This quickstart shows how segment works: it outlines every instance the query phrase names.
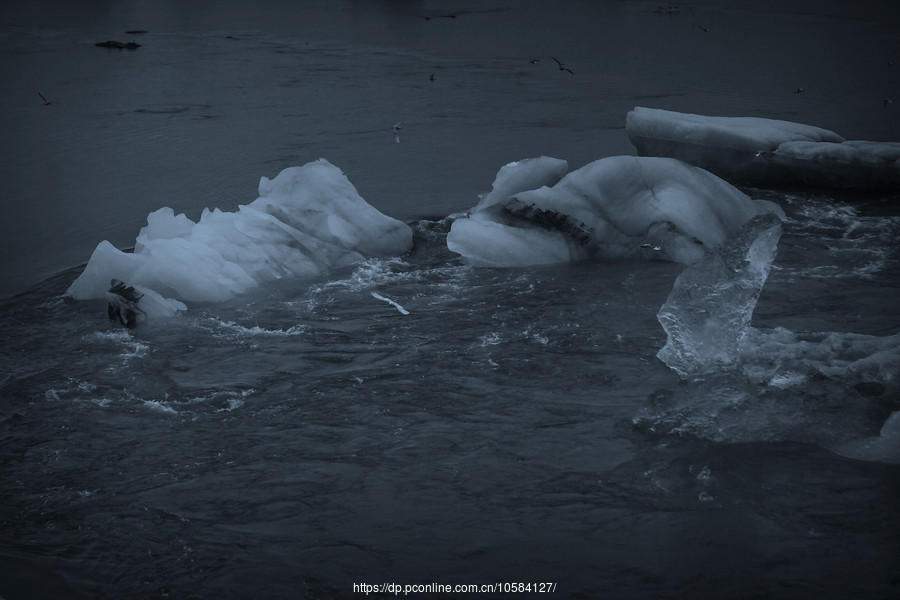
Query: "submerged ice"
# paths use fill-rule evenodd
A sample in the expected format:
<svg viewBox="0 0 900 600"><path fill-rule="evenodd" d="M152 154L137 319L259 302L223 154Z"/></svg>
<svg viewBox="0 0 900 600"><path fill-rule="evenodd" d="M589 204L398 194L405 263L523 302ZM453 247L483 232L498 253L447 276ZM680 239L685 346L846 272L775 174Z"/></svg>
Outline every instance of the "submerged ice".
<svg viewBox="0 0 900 600"><path fill-rule="evenodd" d="M636 106L626 117L626 130L639 155L673 157L711 171L728 180L759 185L802 183L819 186L846 188L895 188L900 186L900 144L887 142L847 141L837 133L818 127L781 120L752 117L725 117L705 116Z"/></svg>
<svg viewBox="0 0 900 600"><path fill-rule="evenodd" d="M681 272L657 317L668 337L657 357L686 381L660 410L634 419L637 424L656 432L674 433L730 442L787 440L815 442L848 457L900 463L900 421L895 407L900 383L900 335L876 336L842 332L795 332L779 327L767 331L750 325L754 310L776 254L782 224L770 214L752 219L739 234Z"/></svg>
<svg viewBox="0 0 900 600"><path fill-rule="evenodd" d="M370 257L391 256L404 253L412 247L412 231L407 225L381 213L362 199L355 188L339 169L323 159L298 167L286 168L273 179L261 178L257 199L233 212L206 209L197 223L169 208L161 208L148 216L147 225L139 231L133 254L122 252L105 240L98 245L81 275L71 285L65 293L75 299L103 298L113 279L121 280L153 300L162 299L172 312L180 308L174 301L223 301L265 282L286 277L311 277Z"/></svg>
<svg viewBox="0 0 900 600"><path fill-rule="evenodd" d="M706 250L721 244L753 217L767 213L784 214L772 203L752 199L715 175L673 159L617 156L597 160L560 178L563 170L558 162L545 157L512 163L500 170L490 193L465 217L454 221L447 239L448 248L475 266L520 266L580 260L589 257L614 258L657 258L689 264L701 258ZM533 189L522 189L524 182L541 185Z"/></svg>

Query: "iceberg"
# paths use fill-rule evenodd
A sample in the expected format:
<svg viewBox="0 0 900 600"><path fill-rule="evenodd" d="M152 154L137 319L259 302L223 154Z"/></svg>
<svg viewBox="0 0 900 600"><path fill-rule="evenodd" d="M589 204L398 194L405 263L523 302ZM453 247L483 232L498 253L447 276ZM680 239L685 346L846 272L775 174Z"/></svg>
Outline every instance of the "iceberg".
<svg viewBox="0 0 900 600"><path fill-rule="evenodd" d="M900 144L887 142L847 141L837 133L818 127L786 121L753 117L725 117L707 116L640 107L636 107L626 115L626 132L639 155L677 158L710 171L732 182L756 185L781 185L801 183L825 187L872 189L886 189L900 186Z"/></svg>
<svg viewBox="0 0 900 600"><path fill-rule="evenodd" d="M407 225L383 214L362 199L355 188L339 169L323 158L300 167L286 168L273 179L261 178L258 198L234 212L205 209L197 223L167 207L152 212L137 237L133 253L122 252L105 240L98 245L83 271L67 290L65 294L77 300L106 297L112 279L123 282L156 301L222 301L247 291L265 282L287 277L307 278L372 257L392 256L404 253L412 248L412 231Z"/></svg>
<svg viewBox="0 0 900 600"><path fill-rule="evenodd" d="M469 214L454 221L447 238L448 248L463 257L464 262L477 266L522 266L573 261L590 257L613 258L648 258L668 260L689 264L701 258L706 250L720 245L744 224L757 215L773 212L783 219L781 208L769 202L754 200L711 173L670 158L619 156L595 161L554 181L560 168L550 169L548 161L540 171L546 183L535 189L517 191L522 185L506 185L510 181L531 183L543 179L536 175L533 162L523 161L502 167L495 180L492 194L484 197ZM517 170L528 170L522 176Z"/></svg>

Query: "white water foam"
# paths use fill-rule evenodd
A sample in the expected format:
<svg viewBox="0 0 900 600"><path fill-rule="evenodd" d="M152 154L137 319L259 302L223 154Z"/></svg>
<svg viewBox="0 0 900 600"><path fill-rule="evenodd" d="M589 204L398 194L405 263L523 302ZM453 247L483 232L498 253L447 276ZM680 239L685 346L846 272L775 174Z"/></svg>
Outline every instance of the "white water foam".
<svg viewBox="0 0 900 600"><path fill-rule="evenodd" d="M146 356L149 350L149 345L134 338L127 330L119 329L94 332L84 337L85 341L92 341L111 342L123 348L120 356L127 360L127 359Z"/></svg>
<svg viewBox="0 0 900 600"><path fill-rule="evenodd" d="M817 246L824 244L828 254L833 258L830 264L813 264L805 263L794 266L787 266L781 275L790 279L801 278L827 279L842 278L860 278L875 281L891 262L892 254L896 252L895 241L900 233L900 218L888 216L867 216L860 214L859 208L830 198L785 194L785 201L793 206L792 217L787 221L792 235Z"/></svg>
<svg viewBox="0 0 900 600"><path fill-rule="evenodd" d="M231 321L225 321L217 318L213 318L209 320L218 328L223 329L240 336L289 336L300 335L304 333L308 330L307 326L300 324L296 324L291 326L286 329L268 329L255 325L251 327L247 327Z"/></svg>

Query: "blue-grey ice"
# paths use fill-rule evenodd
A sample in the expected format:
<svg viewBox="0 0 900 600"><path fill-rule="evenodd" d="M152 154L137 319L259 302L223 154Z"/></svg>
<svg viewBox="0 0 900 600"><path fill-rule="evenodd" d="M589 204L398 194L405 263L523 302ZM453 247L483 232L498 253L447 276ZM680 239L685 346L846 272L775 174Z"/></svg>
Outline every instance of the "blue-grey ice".
<svg viewBox="0 0 900 600"><path fill-rule="evenodd" d="M261 178L257 199L233 212L206 209L197 223L167 207L149 214L147 225L140 230L133 253L122 252L106 240L98 245L81 275L71 284L66 293L76 299L102 298L112 278L133 286L148 297L151 291L172 301L221 301L249 290L264 282L287 277L310 277L372 257L392 256L404 253L412 247L412 230L405 224L383 214L362 199L356 189L339 169L323 158L300 167L287 168L273 179Z"/></svg>
<svg viewBox="0 0 900 600"><path fill-rule="evenodd" d="M766 213L784 214L779 207L770 202L753 199L715 175L677 160L666 158L617 156L597 160L562 177L563 169L560 162L544 158L520 161L503 167L498 174L491 192L466 216L454 221L447 239L448 248L475 266L519 266L574 261L589 257L612 258L634 258L649 257L689 264L701 258L706 250L721 244L755 216ZM523 189L532 184L541 185L534 189Z"/></svg>
<svg viewBox="0 0 900 600"><path fill-rule="evenodd" d="M705 116L636 106L626 117L626 132L640 155L676 158L711 171L731 181L761 185L802 183L817 186L843 188L900 188L900 143L853 140L848 141L833 131L805 124L766 118Z"/></svg>

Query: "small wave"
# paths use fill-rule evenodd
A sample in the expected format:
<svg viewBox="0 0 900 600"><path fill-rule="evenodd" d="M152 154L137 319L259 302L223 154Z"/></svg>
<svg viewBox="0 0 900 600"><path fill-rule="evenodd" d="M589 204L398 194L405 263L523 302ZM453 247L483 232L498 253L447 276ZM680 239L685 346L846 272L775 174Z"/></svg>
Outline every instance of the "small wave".
<svg viewBox="0 0 900 600"><path fill-rule="evenodd" d="M118 346L120 350L119 356L122 360L122 364L126 364L132 359L146 357L150 350L150 345L134 338L127 330L121 329L116 330L94 332L83 337L86 342L103 342L112 343ZM108 370L116 370L114 366L110 366Z"/></svg>
<svg viewBox="0 0 900 600"><path fill-rule="evenodd" d="M858 208L829 198L807 197L789 195L785 198L796 208L788 220L787 234L817 246L823 246L829 264L825 265L804 261L799 265L789 268L785 276L827 279L840 278L857 278L874 280L881 276L893 263L895 241L900 234L900 218L887 216L870 217L861 214Z"/></svg>
<svg viewBox="0 0 900 600"><path fill-rule="evenodd" d="M227 330L235 334L243 336L287 336L300 335L304 333L308 330L307 326L300 324L296 324L291 326L286 329L268 329L255 325L251 327L247 327L231 321L226 321L216 318L212 318L211 320L216 327Z"/></svg>
<svg viewBox="0 0 900 600"><path fill-rule="evenodd" d="M198 405L211 408L214 413L231 412L245 405L246 399L256 392L253 388L239 391L233 390L215 391L205 395L195 396L183 402L186 405L196 407Z"/></svg>
<svg viewBox="0 0 900 600"><path fill-rule="evenodd" d="M170 414L177 415L179 412L167 404L161 401L153 400L144 400L143 405L149 409L156 412L160 412L166 414Z"/></svg>
<svg viewBox="0 0 900 600"><path fill-rule="evenodd" d="M432 267L411 264L400 258L387 258L383 259L368 259L358 264L347 278L335 279L315 288L310 288L314 291L323 291L344 290L353 292L366 291L379 286L420 283L424 281L441 281L452 282L461 276L461 268L457 266L437 265Z"/></svg>
<svg viewBox="0 0 900 600"><path fill-rule="evenodd" d="M188 414L196 417L198 413L216 414L234 411L244 406L248 397L255 393L255 389L247 389L243 390L217 390L204 394L195 395L185 398L172 397L166 393L161 399L149 400L140 400L143 406L153 411L168 414Z"/></svg>
<svg viewBox="0 0 900 600"><path fill-rule="evenodd" d="M522 337L527 340L531 340L545 346L549 344L549 337L540 333L533 331L530 327L522 332Z"/></svg>
<svg viewBox="0 0 900 600"><path fill-rule="evenodd" d="M399 279L405 279L418 276L412 271L413 267L400 258L388 258L386 259L373 259L365 260L356 267L350 277L342 283L353 290L364 290L388 282L395 282Z"/></svg>
<svg viewBox="0 0 900 600"><path fill-rule="evenodd" d="M479 347L483 348L497 345L502 344L504 340L499 334L495 332L491 332L491 333L484 335L479 338Z"/></svg>
<svg viewBox="0 0 900 600"><path fill-rule="evenodd" d="M106 409L114 399L115 393L110 395L110 391L95 384L75 378L70 377L64 383L51 385L44 392L44 399L49 402L57 402L66 401L76 404L92 404Z"/></svg>

